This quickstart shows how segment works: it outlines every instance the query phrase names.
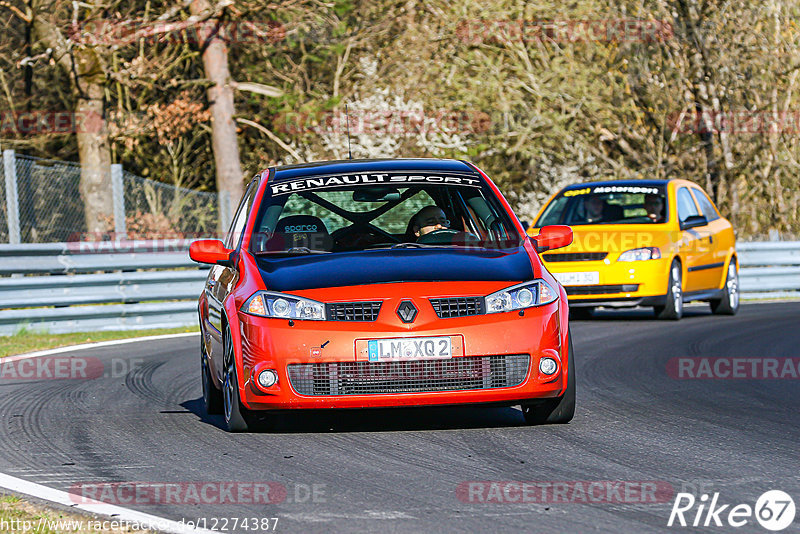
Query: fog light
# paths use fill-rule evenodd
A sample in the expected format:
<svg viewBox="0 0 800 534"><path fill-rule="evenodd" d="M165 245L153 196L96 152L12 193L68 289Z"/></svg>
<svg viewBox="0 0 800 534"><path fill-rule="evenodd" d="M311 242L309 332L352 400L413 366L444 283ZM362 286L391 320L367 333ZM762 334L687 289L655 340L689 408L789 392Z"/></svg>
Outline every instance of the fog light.
<svg viewBox="0 0 800 534"><path fill-rule="evenodd" d="M547 357L541 359L539 367L541 372L546 375L551 375L555 373L558 369L558 364L556 360L552 358Z"/></svg>
<svg viewBox="0 0 800 534"><path fill-rule="evenodd" d="M272 386L277 383L278 379L277 373L274 370L268 369L260 372L257 379L260 386L264 388L268 388Z"/></svg>

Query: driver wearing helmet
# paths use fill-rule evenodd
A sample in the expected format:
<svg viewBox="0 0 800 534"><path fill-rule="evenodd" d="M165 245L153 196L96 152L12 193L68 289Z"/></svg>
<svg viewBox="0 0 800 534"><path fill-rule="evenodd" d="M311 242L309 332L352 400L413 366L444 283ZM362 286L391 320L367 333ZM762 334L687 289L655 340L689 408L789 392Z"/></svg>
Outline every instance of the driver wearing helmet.
<svg viewBox="0 0 800 534"><path fill-rule="evenodd" d="M435 231L449 228L450 223L442 209L434 205L430 205L423 208L415 214L412 220L412 231L417 238Z"/></svg>

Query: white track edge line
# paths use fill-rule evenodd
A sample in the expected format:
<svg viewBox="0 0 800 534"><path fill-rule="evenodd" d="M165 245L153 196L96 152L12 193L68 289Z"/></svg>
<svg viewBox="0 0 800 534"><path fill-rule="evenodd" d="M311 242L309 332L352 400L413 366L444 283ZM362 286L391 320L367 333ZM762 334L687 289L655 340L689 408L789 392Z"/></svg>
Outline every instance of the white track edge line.
<svg viewBox="0 0 800 534"><path fill-rule="evenodd" d="M93 514L107 516L116 521L125 521L145 526L149 529L172 534L218 534L210 530L190 527L186 524L118 506L80 497L78 498L86 503L75 503L76 497L66 492L0 473L0 488L4 488L13 492L27 495L66 506L72 509L79 509Z"/></svg>
<svg viewBox="0 0 800 534"><path fill-rule="evenodd" d="M157 335L96 342L73 345L38 351L23 354L4 357L0 358L0 363L5 362L11 362L19 360L68 352L86 349L126 344L143 341L149 341L174 338L193 336L199 335L199 332L181 333Z"/></svg>

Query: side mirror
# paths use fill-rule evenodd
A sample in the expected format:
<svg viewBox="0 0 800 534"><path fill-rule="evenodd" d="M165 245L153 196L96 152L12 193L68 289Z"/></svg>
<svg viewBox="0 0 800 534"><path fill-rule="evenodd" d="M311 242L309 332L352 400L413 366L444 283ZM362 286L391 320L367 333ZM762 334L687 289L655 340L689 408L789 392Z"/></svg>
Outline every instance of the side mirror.
<svg viewBox="0 0 800 534"><path fill-rule="evenodd" d="M520 222L521 222L523 228L527 233L527 231L530 227L530 225L529 221L525 220L521 220Z"/></svg>
<svg viewBox="0 0 800 534"><path fill-rule="evenodd" d="M709 223L706 217L702 215L693 215L684 220L680 224L680 229L685 230L698 227L706 226Z"/></svg>
<svg viewBox="0 0 800 534"><path fill-rule="evenodd" d="M195 241L190 245L189 254L191 259L196 262L214 265L220 265L230 267L234 266L231 260L232 250L226 249L221 241L208 239Z"/></svg>
<svg viewBox="0 0 800 534"><path fill-rule="evenodd" d="M567 246L573 242L573 233L571 227L564 225L550 225L542 228L539 234L531 238L536 248L537 252L541 253L550 250L561 248Z"/></svg>

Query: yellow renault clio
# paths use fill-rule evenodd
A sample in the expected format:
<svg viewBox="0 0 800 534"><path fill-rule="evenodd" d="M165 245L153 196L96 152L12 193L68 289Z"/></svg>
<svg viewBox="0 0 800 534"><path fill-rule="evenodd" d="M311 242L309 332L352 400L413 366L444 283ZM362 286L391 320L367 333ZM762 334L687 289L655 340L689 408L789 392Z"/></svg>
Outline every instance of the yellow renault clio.
<svg viewBox="0 0 800 534"><path fill-rule="evenodd" d="M571 245L556 252L539 251L546 267L565 288L573 316L589 317L595 307L652 306L660 319L681 319L684 302L696 300L709 301L713 313L734 315L739 306L738 263L736 255L734 233L730 222L722 217L706 193L696 184L685 179L590 182L568 186L553 196L540 211L528 234L535 236L540 228L550 225L570 225L575 239Z"/></svg>

